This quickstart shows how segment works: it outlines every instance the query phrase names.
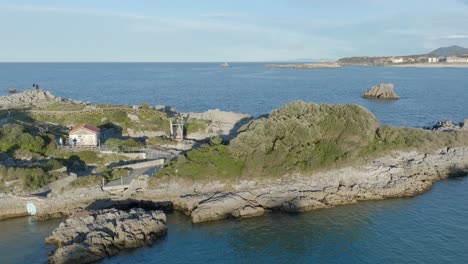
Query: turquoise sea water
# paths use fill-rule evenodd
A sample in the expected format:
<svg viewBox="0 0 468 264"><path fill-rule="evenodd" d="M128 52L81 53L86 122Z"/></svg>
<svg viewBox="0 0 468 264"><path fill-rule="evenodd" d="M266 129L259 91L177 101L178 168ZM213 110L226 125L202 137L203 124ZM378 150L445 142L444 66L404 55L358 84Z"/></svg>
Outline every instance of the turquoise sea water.
<svg viewBox="0 0 468 264"><path fill-rule="evenodd" d="M256 115L268 112L292 100L301 100L328 103L357 103L369 108L384 124L422 127L433 124L437 120L450 118L458 121L468 117L468 69L366 68L358 67L310 70L265 69L262 64L233 64L232 68L220 69L217 64L202 63L174 64L84 64L0 64L0 94L11 88L28 88L35 82L61 96L102 103L136 104L146 101L152 104L163 104L175 106L181 111L203 111L213 108L250 113ZM429 192L414 198L367 202L298 214L274 213L261 217L239 221L227 220L194 225L184 216L176 213L168 215L169 234L151 247L136 249L103 261L103 263L466 263L468 259L468 177L437 182ZM44 239L58 224L59 220L36 223L25 218L0 221L0 263L44 263L51 248L43 244ZM383 102L363 100L359 95L369 87L380 82L394 82L401 99L397 101Z"/></svg>

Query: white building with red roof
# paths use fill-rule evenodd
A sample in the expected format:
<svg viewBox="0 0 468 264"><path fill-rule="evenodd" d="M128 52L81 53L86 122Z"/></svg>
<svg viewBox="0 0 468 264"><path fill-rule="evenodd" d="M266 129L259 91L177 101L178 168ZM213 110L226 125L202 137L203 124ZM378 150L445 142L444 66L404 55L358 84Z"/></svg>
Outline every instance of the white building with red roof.
<svg viewBox="0 0 468 264"><path fill-rule="evenodd" d="M83 125L76 126L68 132L69 136L69 141L71 145L80 146L95 146L99 145L100 129L97 127L91 125L85 124L81 124Z"/></svg>

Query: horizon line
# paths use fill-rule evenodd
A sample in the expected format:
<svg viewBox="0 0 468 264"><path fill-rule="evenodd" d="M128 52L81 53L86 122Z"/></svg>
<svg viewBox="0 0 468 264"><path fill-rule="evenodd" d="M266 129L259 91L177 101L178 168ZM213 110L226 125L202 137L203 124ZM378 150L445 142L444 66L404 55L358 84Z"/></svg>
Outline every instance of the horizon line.
<svg viewBox="0 0 468 264"><path fill-rule="evenodd" d="M278 63L285 62L294 63L292 62L300 63L309 62L309 61L305 60L301 61L293 60L276 60L272 61L0 61L0 63L226 63L224 62L233 63ZM321 60L326 61L333 62L337 60ZM312 62L318 62L315 60L309 60Z"/></svg>

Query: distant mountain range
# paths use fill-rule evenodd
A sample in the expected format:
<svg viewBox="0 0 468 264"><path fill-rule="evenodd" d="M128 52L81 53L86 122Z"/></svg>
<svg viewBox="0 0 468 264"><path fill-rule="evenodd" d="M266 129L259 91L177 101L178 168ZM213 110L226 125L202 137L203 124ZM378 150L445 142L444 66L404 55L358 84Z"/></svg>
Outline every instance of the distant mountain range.
<svg viewBox="0 0 468 264"><path fill-rule="evenodd" d="M458 56L467 55L468 53L468 48L461 47L456 45L452 45L454 46L442 47L437 49L429 53L429 55L440 56Z"/></svg>

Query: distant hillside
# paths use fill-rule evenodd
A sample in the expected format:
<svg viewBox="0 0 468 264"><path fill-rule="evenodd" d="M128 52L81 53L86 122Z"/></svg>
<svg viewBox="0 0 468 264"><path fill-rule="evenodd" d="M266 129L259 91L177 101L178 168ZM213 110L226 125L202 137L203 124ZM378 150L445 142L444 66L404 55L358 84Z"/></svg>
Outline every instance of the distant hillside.
<svg viewBox="0 0 468 264"><path fill-rule="evenodd" d="M435 50L429 53L430 55L441 56L461 56L467 54L468 54L468 48L464 48L459 46L454 45L452 46L446 47L442 47Z"/></svg>

